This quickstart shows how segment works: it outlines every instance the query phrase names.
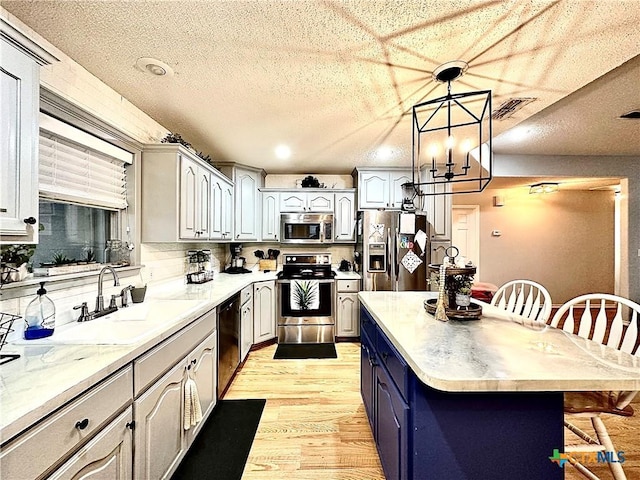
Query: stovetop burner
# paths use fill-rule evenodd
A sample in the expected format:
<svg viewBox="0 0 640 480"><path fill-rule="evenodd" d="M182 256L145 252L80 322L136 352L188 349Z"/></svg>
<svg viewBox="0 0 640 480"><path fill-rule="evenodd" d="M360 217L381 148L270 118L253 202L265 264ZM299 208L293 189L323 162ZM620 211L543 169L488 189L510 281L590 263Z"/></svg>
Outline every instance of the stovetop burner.
<svg viewBox="0 0 640 480"><path fill-rule="evenodd" d="M278 273L278 278L291 279L319 279L334 278L336 274L330 269L326 270L326 269L310 271L311 272L303 272L298 270L288 269L282 269L284 270Z"/></svg>
<svg viewBox="0 0 640 480"><path fill-rule="evenodd" d="M332 271L331 262L331 254L321 253L323 254L284 254L283 267L282 271L278 274L278 278L289 279L321 279L334 278L336 273Z"/></svg>

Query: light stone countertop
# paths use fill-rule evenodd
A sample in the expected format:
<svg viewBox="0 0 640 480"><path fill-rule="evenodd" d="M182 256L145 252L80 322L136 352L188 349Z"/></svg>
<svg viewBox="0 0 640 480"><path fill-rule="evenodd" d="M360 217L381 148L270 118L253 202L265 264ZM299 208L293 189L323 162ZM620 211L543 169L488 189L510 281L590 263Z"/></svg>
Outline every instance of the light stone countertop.
<svg viewBox="0 0 640 480"><path fill-rule="evenodd" d="M17 353L21 357L0 366L0 444L15 436L100 381L121 368L160 342L186 326L246 286L259 281L276 279L276 272L255 272L250 274L232 274L216 273L213 281L202 284L187 285L182 278L156 286L148 286L144 304L163 317L155 321L166 323L163 327L137 343L124 345L78 345L8 344L3 347L2 354Z"/></svg>
<svg viewBox="0 0 640 480"><path fill-rule="evenodd" d="M336 269L335 271L336 275L335 279L338 280L360 280L362 276L358 273L351 271L345 271L347 272L340 271Z"/></svg>
<svg viewBox="0 0 640 480"><path fill-rule="evenodd" d="M446 322L438 321L424 310L424 299L435 298L437 294L432 292L359 292L360 300L420 380L432 388L448 392L554 391L640 390L640 356L633 356L548 326L506 312L481 302L483 313L480 320L468 321L450 320Z"/></svg>

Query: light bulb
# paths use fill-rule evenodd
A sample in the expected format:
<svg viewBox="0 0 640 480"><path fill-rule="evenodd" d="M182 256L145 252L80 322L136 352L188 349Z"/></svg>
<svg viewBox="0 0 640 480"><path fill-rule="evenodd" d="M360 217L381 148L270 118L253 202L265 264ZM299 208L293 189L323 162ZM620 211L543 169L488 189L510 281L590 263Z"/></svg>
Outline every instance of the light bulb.
<svg viewBox="0 0 640 480"><path fill-rule="evenodd" d="M445 144L447 149L451 149L453 148L455 144L455 140L453 136L454 135L450 135L446 140Z"/></svg>

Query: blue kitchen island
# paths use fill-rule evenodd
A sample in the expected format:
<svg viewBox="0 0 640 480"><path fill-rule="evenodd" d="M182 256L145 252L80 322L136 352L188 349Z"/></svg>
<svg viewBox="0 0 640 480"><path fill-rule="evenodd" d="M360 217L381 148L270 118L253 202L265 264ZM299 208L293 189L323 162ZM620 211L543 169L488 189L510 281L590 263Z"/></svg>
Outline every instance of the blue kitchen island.
<svg viewBox="0 0 640 480"><path fill-rule="evenodd" d="M640 359L579 337L483 304L483 314L481 320L439 322L424 310L423 301L436 295L430 292L360 292L361 310L361 388L363 400L387 480L402 479L426 480L503 479L551 480L564 478L564 470L554 458L554 451L563 452L563 391L640 390Z"/></svg>

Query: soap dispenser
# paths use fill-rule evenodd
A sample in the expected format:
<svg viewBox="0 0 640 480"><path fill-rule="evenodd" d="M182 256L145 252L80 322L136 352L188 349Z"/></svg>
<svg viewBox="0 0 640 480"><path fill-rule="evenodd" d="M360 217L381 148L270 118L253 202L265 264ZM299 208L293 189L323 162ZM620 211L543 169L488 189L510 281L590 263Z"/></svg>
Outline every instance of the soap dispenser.
<svg viewBox="0 0 640 480"><path fill-rule="evenodd" d="M52 300L46 294L44 287L45 282L40 282L40 287L37 291L36 296L27 306L25 313L25 319L24 338L27 340L37 339L47 337L53 335L55 324L55 306Z"/></svg>

